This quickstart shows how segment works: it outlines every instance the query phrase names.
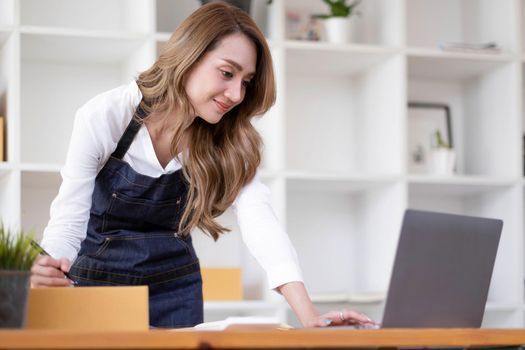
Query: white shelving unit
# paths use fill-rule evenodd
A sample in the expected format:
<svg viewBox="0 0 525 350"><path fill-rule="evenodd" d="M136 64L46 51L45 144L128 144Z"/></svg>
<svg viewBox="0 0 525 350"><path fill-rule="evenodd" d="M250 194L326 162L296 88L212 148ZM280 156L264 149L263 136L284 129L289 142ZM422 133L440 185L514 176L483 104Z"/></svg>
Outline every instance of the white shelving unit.
<svg viewBox="0 0 525 350"><path fill-rule="evenodd" d="M252 0L252 14L270 42L277 76L278 102L270 112L255 123L266 141L261 178L272 190L275 210L297 249L307 286L312 295L379 295L387 289L403 212L407 207L502 218L505 222L484 320L485 327L523 327L525 322L524 281L524 209L525 189L522 139L525 104L525 0L364 0L360 6L361 17L354 20L356 28L353 42L345 45L290 40L285 21L287 11L312 14L327 12L321 0L275 0L268 6L265 0ZM50 202L57 193L75 110L94 95L130 81L136 74L150 66L176 26L200 5L198 0L0 0L0 112L7 120L7 161L0 164L0 217L8 226L32 228L40 235L47 222ZM205 303L207 321L231 315L274 315L294 325L297 321L281 298L267 289L265 275L243 245L231 211L220 219L233 229L216 243L200 233L192 235L203 266L233 266L242 267L245 301ZM407 101L445 102L451 109L454 144L457 155L457 176L441 177L409 173L407 163ZM440 42L479 42L496 41L503 50L497 54L471 54L440 51ZM343 307L356 308L379 320L385 303L377 300L369 303L318 303L320 311Z"/></svg>

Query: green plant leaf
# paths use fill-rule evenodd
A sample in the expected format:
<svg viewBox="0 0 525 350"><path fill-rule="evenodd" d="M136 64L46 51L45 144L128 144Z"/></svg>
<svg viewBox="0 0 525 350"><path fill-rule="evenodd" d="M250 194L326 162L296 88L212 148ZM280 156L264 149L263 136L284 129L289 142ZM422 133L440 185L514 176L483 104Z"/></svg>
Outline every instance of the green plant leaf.
<svg viewBox="0 0 525 350"><path fill-rule="evenodd" d="M436 148L450 148L450 146L446 143L444 141L441 134L440 130L436 129L434 134L436 145L435 143Z"/></svg>
<svg viewBox="0 0 525 350"><path fill-rule="evenodd" d="M330 14L324 15L316 15L315 17L324 19L332 17L349 17L354 13L354 9L360 4L361 0L357 0L347 5L345 0L321 0L330 7Z"/></svg>
<svg viewBox="0 0 525 350"><path fill-rule="evenodd" d="M5 228L4 224L1 224L0 229L0 269L5 270L23 270L25 271L30 270L33 263L39 253L32 247L31 242L33 235L32 233L26 234L23 231L19 232L14 232Z"/></svg>

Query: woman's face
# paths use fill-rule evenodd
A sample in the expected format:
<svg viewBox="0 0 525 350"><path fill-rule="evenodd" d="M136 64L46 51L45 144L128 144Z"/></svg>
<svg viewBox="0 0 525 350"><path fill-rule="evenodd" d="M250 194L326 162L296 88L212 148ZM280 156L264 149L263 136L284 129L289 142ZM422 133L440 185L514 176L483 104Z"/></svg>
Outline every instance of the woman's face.
<svg viewBox="0 0 525 350"><path fill-rule="evenodd" d="M235 33L223 38L215 49L206 53L201 59L190 71L185 84L186 92L197 116L212 124L218 123L224 114L242 102L251 79L255 75L256 59L256 48L253 42L241 33Z"/></svg>

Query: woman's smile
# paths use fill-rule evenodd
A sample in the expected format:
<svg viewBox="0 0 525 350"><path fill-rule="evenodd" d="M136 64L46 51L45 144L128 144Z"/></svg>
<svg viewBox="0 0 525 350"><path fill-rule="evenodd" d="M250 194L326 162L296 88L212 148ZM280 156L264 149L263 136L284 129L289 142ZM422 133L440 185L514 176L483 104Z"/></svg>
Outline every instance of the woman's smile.
<svg viewBox="0 0 525 350"><path fill-rule="evenodd" d="M214 101L218 108L223 114L229 111L231 107L231 105L228 105L219 101L215 99L212 101Z"/></svg>

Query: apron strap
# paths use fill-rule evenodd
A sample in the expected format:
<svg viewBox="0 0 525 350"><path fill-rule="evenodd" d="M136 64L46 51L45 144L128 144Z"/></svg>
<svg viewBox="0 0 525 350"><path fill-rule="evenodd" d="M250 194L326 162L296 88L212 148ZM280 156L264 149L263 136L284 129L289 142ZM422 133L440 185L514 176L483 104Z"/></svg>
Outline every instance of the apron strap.
<svg viewBox="0 0 525 350"><path fill-rule="evenodd" d="M122 159L128 150L134 138L138 132L141 127L143 118L147 115L142 108L140 102L133 116L124 133L118 142L117 147L111 156L118 159Z"/></svg>

